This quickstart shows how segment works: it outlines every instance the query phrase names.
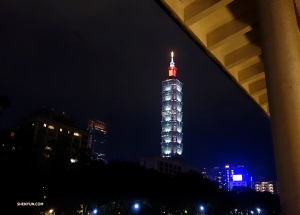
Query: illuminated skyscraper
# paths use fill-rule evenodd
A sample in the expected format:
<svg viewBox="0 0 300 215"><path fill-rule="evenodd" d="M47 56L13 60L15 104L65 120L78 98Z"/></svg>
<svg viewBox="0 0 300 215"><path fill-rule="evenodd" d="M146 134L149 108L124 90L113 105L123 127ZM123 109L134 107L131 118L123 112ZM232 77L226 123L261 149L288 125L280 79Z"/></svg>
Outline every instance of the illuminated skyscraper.
<svg viewBox="0 0 300 215"><path fill-rule="evenodd" d="M162 157L171 157L175 155L181 155L183 150L183 146L182 139L183 135L182 130L183 125L182 120L183 113L182 112L182 85L183 85L180 81L176 79L176 73L177 69L173 60L173 51L171 54L171 60L169 68L168 66L169 74L168 79L162 82L162 129L161 136L162 140L161 145Z"/></svg>
<svg viewBox="0 0 300 215"><path fill-rule="evenodd" d="M105 160L105 149L106 143L107 126L105 123L98 120L89 120L88 129L90 132L90 146L92 154L92 157L97 160Z"/></svg>

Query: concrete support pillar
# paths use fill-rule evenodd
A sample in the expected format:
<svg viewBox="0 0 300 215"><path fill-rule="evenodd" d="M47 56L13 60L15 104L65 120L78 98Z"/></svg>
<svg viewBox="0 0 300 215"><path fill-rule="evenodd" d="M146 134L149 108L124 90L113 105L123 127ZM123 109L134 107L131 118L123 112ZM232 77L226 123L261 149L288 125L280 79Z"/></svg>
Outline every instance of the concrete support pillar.
<svg viewBox="0 0 300 215"><path fill-rule="evenodd" d="M258 0L259 16L263 58L266 77L267 90L269 103L273 142L280 195L281 206L283 215L300 215L300 37L296 19L294 4L294 0Z"/></svg>

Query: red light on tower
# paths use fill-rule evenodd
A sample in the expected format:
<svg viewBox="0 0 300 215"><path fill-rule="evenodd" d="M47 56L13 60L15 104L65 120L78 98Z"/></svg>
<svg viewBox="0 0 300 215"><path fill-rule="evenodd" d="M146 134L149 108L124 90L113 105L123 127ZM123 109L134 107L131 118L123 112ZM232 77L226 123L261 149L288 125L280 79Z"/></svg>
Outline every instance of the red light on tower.
<svg viewBox="0 0 300 215"><path fill-rule="evenodd" d="M176 73L177 67L176 69L175 64L173 60L174 54L175 53L171 52L171 60L169 68L168 66L169 74L169 78L176 78Z"/></svg>

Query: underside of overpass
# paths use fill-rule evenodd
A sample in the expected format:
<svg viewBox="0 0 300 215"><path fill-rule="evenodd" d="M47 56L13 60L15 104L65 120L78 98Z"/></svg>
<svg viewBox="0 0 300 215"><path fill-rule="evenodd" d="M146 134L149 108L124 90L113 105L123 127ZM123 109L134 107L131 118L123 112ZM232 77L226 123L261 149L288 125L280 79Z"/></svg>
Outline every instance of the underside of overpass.
<svg viewBox="0 0 300 215"><path fill-rule="evenodd" d="M268 116L270 116L268 100L268 96L266 88L264 65L262 56L257 5L255 0L156 0L162 7L182 28L195 41L206 51L207 55L213 59L231 78L265 113ZM295 0L295 13L299 14L297 8L300 0Z"/></svg>
<svg viewBox="0 0 300 215"><path fill-rule="evenodd" d="M300 95L300 49L299 18L300 0L155 0L181 27L231 78L270 118L275 161L280 197L281 210L283 215L298 215L300 210L300 161L299 157L300 151Z"/></svg>

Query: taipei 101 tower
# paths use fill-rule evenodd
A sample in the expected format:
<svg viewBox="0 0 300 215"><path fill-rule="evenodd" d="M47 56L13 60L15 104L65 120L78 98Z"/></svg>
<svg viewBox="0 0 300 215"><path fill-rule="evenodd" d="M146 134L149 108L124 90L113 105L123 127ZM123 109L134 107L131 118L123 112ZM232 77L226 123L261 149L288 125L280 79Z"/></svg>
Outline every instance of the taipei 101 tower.
<svg viewBox="0 0 300 215"><path fill-rule="evenodd" d="M162 140L161 145L161 152L162 157L170 158L176 155L182 155L183 147L182 139L183 137L182 129L183 125L182 118L183 115L182 110L182 84L176 77L177 69L173 60L174 54L172 51L171 56L171 60L170 65L168 68L168 79L162 82L162 129L161 136Z"/></svg>

